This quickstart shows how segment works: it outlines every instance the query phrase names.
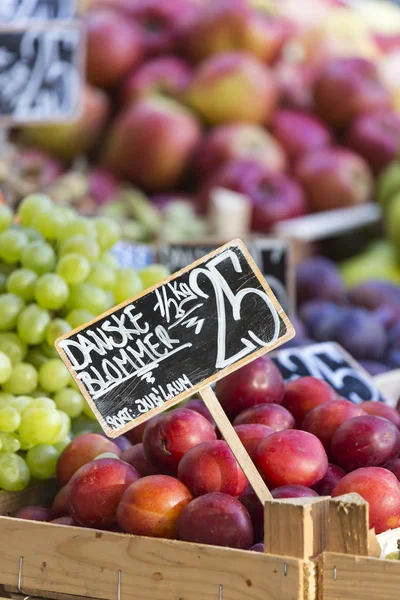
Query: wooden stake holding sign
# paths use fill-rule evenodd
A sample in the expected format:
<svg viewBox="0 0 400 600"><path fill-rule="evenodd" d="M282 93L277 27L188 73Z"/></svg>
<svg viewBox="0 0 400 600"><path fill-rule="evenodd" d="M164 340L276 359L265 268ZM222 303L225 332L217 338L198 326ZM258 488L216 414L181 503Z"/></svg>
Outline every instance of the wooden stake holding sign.
<svg viewBox="0 0 400 600"><path fill-rule="evenodd" d="M295 336L294 330L241 240L236 240L225 245L159 284L57 340L55 346L107 435L114 438L198 392L209 409L224 437L262 502L271 497L267 488L254 466L209 385Z"/></svg>

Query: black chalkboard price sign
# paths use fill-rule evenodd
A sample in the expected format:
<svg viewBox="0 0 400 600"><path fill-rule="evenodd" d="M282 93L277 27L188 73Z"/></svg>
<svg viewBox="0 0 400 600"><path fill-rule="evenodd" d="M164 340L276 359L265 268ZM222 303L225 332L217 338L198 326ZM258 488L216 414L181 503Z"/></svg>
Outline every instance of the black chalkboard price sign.
<svg viewBox="0 0 400 600"><path fill-rule="evenodd" d="M0 0L0 23L20 23L26 20L64 20L72 19L76 16L77 8L77 0Z"/></svg>
<svg viewBox="0 0 400 600"><path fill-rule="evenodd" d="M289 314L293 314L294 310L295 298L294 274L292 266L292 249L288 240L268 237L258 237L246 240L246 246L283 309ZM216 240L204 241L199 242L175 243L160 243L158 250L159 262L168 267L171 272L175 272L185 267L205 254L217 248L220 244Z"/></svg>
<svg viewBox="0 0 400 600"><path fill-rule="evenodd" d="M274 297L243 243L237 240L227 244L156 286L57 340L57 349L106 433L113 438L192 395L198 391L215 418L220 430L261 498L269 498L269 492L241 444L209 385L232 371L294 337L294 329Z"/></svg>
<svg viewBox="0 0 400 600"><path fill-rule="evenodd" d="M373 380L360 364L338 344L333 342L326 342L297 348L290 348L277 351L271 357L281 372L285 381L289 381L304 376L313 376L324 380L330 384L339 395L355 403L360 403L364 401L383 401L383 398L375 386Z"/></svg>
<svg viewBox="0 0 400 600"><path fill-rule="evenodd" d="M19 123L52 122L71 119L79 115L83 75L83 63L84 51L81 27L73 23L64 23L59 25L33 24L26 28L18 26L5 28L0 28L0 125L4 126Z"/></svg>

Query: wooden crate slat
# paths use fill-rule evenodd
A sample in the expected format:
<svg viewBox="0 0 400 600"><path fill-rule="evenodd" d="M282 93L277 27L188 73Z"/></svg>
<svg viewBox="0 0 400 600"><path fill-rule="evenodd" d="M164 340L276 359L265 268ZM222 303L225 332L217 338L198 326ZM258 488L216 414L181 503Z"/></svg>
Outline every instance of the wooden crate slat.
<svg viewBox="0 0 400 600"><path fill-rule="evenodd" d="M368 556L369 552L369 505L362 497L355 493L351 493L330 499L329 510L328 545L327 548L330 552L342 553L355 555Z"/></svg>
<svg viewBox="0 0 400 600"><path fill-rule="evenodd" d="M24 556L22 583L23 593L28 593L40 590L103 599L117 599L118 570L121 570L121 596L123 600L218 600L219 586L223 584L223 600L315 600L314 565L295 559L185 543L181 542L130 536L0 517L0 583L9 586L15 586L17 581L20 555Z"/></svg>
<svg viewBox="0 0 400 600"><path fill-rule="evenodd" d="M400 596L400 561L393 561L328 552L321 555L319 567L319 585L318 596L319 600L398 600Z"/></svg>

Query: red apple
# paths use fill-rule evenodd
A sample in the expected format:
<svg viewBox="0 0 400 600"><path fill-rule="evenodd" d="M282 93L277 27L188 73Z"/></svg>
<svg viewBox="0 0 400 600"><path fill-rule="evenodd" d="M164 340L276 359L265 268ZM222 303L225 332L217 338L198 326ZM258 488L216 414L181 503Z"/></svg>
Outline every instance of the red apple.
<svg viewBox="0 0 400 600"><path fill-rule="evenodd" d="M256 452L255 463L270 488L293 484L308 487L314 486L326 473L328 466L327 454L318 438L307 432L295 430L284 430L272 434L260 442Z"/></svg>
<svg viewBox="0 0 400 600"><path fill-rule="evenodd" d="M69 516L69 483L60 489L55 498L52 505L51 509L51 513L52 519L60 517Z"/></svg>
<svg viewBox="0 0 400 600"><path fill-rule="evenodd" d="M295 420L289 411L285 408L277 404L264 404L257 406L251 407L241 412L234 420L234 425L253 424L257 423L270 427L276 431L280 431L286 429L291 429L295 427Z"/></svg>
<svg viewBox="0 0 400 600"><path fill-rule="evenodd" d="M345 126L358 116L376 110L385 110L391 107L390 95L379 79L376 65L371 61L357 57L346 57L332 60L322 67L315 83L314 97L318 112L325 121L335 126Z"/></svg>
<svg viewBox="0 0 400 600"><path fill-rule="evenodd" d="M245 50L257 56L262 60L269 63L275 59L282 48L287 34L287 28L282 20L253 9L246 0L221 0L217 3L211 2L202 5L197 16L189 25L184 33L182 43L184 53L194 60L202 60L210 56L223 52L235 50Z"/></svg>
<svg viewBox="0 0 400 600"><path fill-rule="evenodd" d="M335 399L317 406L306 414L305 418L301 424L301 428L318 437L324 446L328 456L331 456L331 444L334 434L341 424L355 417L363 416L365 414L361 407L343 398Z"/></svg>
<svg viewBox="0 0 400 600"><path fill-rule="evenodd" d="M190 542L215 545L241 549L249 549L253 543L253 528L248 512L238 500L226 494L216 492L204 495L191 501L182 511L178 519L177 528L179 539Z"/></svg>
<svg viewBox="0 0 400 600"><path fill-rule="evenodd" d="M195 156L196 169L200 177L206 177L217 171L222 165L236 158L247 158L259 162L268 169L274 171L284 171L286 166L286 157L283 149L270 133L260 126L246 123L235 123L216 127L205 136L200 144Z"/></svg>
<svg viewBox="0 0 400 600"><path fill-rule="evenodd" d="M301 485L286 485L279 487L275 488L271 493L274 499L287 498L312 497L318 497L318 493L312 489Z"/></svg>
<svg viewBox="0 0 400 600"><path fill-rule="evenodd" d="M350 150L338 146L336 147L323 149L309 153L300 159L297 165L296 172L298 180L302 184L311 209L315 211L328 210L362 204L371 199L373 188L373 183L371 171L365 160Z"/></svg>
<svg viewBox="0 0 400 600"><path fill-rule="evenodd" d="M207 59L199 66L195 72L187 94L187 101L190 106L199 113L206 122L213 125L238 121L246 121L256 123L268 123L276 106L278 98L278 89L274 73L266 66L256 58L247 53L238 51L218 54Z"/></svg>
<svg viewBox="0 0 400 600"><path fill-rule="evenodd" d="M313 87L318 71L314 66L304 62L290 61L283 59L278 62L275 69L276 74L280 91L281 105L285 107L297 110L310 112L314 111Z"/></svg>
<svg viewBox="0 0 400 600"><path fill-rule="evenodd" d="M234 429L249 455L254 462L255 453L260 441L275 431L272 427L257 423L250 424L245 424L235 425Z"/></svg>
<svg viewBox="0 0 400 600"><path fill-rule="evenodd" d="M283 147L292 161L294 161L309 152L330 146L332 142L332 136L329 130L323 122L315 116L299 111L284 109L280 109L274 113L271 127L274 135Z"/></svg>
<svg viewBox="0 0 400 600"><path fill-rule="evenodd" d="M400 117L397 112L385 111L362 115L352 122L347 133L346 142L349 147L365 159L375 174L378 174L397 157L399 150L400 128Z"/></svg>
<svg viewBox="0 0 400 600"><path fill-rule="evenodd" d="M230 419L232 419L243 410L259 404L270 403L281 404L284 393L284 384L282 376L272 360L264 356L255 360L217 382L215 391L221 405Z"/></svg>
<svg viewBox="0 0 400 600"><path fill-rule="evenodd" d="M171 56L162 56L151 60L145 63L131 74L126 80L121 91L121 100L123 105L128 105L142 97L157 94L165 95L174 98L179 99L188 86L191 78L191 69L187 63L179 57Z"/></svg>
<svg viewBox="0 0 400 600"><path fill-rule="evenodd" d="M199 125L194 115L185 108L172 100L161 97L150 97L139 100L135 105L129 107L116 118L106 143L104 158L104 164L122 177L126 177L149 190L156 190L171 187L179 183L191 158L194 149L200 137Z"/></svg>
<svg viewBox="0 0 400 600"><path fill-rule="evenodd" d="M32 181L33 189L45 189L55 182L61 176L65 170L64 165L57 159L43 151L35 148L22 148L16 148L16 156L15 160L19 175L27 182Z"/></svg>
<svg viewBox="0 0 400 600"><path fill-rule="evenodd" d="M324 476L318 483L314 485L314 490L321 496L330 496L333 489L336 485L346 474L344 470L337 466L333 464L329 463L327 472Z"/></svg>
<svg viewBox="0 0 400 600"><path fill-rule="evenodd" d="M137 426L130 430L125 434L126 436L132 444L133 445L135 445L142 442L142 439L144 431L146 427L151 421L153 419L150 419Z"/></svg>
<svg viewBox="0 0 400 600"><path fill-rule="evenodd" d="M87 40L87 80L93 85L103 88L108 88L118 85L138 63L142 54L142 43L139 29L116 11L108 9L99 9L90 13L86 18Z"/></svg>
<svg viewBox="0 0 400 600"><path fill-rule="evenodd" d="M185 453L193 447L202 442L216 440L216 435L214 429L210 422L197 412L184 408L180 408L163 414L152 420L145 429L143 437L143 445L147 459L161 471L173 474L177 472L179 463Z"/></svg>
<svg viewBox="0 0 400 600"><path fill-rule="evenodd" d="M378 416L385 418L395 424L400 429L400 413L394 408L382 402L365 401L361 405L362 410L368 414Z"/></svg>
<svg viewBox="0 0 400 600"><path fill-rule="evenodd" d="M384 418L370 415L366 415L353 418L344 422L336 431L332 439L331 449L337 463L347 471L365 467L382 465L390 459L397 458L400 452L400 433L397 427L391 422Z"/></svg>
<svg viewBox="0 0 400 600"><path fill-rule="evenodd" d="M126 12L140 28L144 44L145 52L150 55L159 54L164 54L172 51L176 48L181 35L182 31L190 20L194 17L197 11L196 3L188 0L141 0L127 0L124 7Z"/></svg>
<svg viewBox="0 0 400 600"><path fill-rule="evenodd" d="M176 537L177 520L182 510L192 499L191 493L185 485L173 477L162 475L152 475L138 480L127 488L121 500L117 510L117 521L122 531L136 535L166 538L172 539Z"/></svg>
<svg viewBox="0 0 400 600"><path fill-rule="evenodd" d="M30 520L35 521L42 521L46 522L50 521L51 517L49 509L41 506L27 506L18 510L14 517L20 519Z"/></svg>
<svg viewBox="0 0 400 600"><path fill-rule="evenodd" d="M131 465L118 459L108 458L102 458L91 462L81 467L70 480L69 487L69 501L70 513L77 524L89 527L107 529L116 525L116 513L118 505L125 491L129 486L140 478L139 474Z"/></svg>
<svg viewBox="0 0 400 600"><path fill-rule="evenodd" d="M282 404L293 416L298 426L302 424L303 420L307 413L317 406L337 398L337 394L333 388L326 382L315 377L307 376L290 381L286 384L284 396Z"/></svg>
<svg viewBox="0 0 400 600"><path fill-rule="evenodd" d="M249 485L246 489L244 493L239 499L249 513L253 525L254 535L254 541L260 541L264 539L264 507L255 493L252 487Z"/></svg>
<svg viewBox="0 0 400 600"><path fill-rule="evenodd" d="M283 220L303 215L307 212L307 204L300 186L292 179L280 173L271 171L255 159L236 159L227 163L210 176L201 189L198 199L199 212L206 212L211 194L217 188L226 188L240 193L248 197L252 205L252 229L261 232L267 232L277 223Z"/></svg>
<svg viewBox="0 0 400 600"><path fill-rule="evenodd" d="M354 492L359 494L363 499L369 503L369 524L370 528L375 528L375 532L378 534L390 529L396 528L400 526L400 485L394 474L386 469L378 467L368 467L358 469L348 474L340 480L332 491L332 497L338 496Z"/></svg>
<svg viewBox="0 0 400 600"><path fill-rule="evenodd" d="M74 121L62 123L30 126L23 130L23 139L34 145L47 151L53 155L66 161L70 161L82 154L92 151L97 144L102 133L110 111L110 102L107 96L102 90L86 85L83 94L83 107L81 115Z"/></svg>
<svg viewBox="0 0 400 600"><path fill-rule="evenodd" d="M61 485L66 485L76 471L81 467L103 453L110 452L119 456L121 452L117 445L110 440L99 434L93 433L88 433L75 438L71 442L63 451L60 456L57 463L57 478Z"/></svg>
<svg viewBox="0 0 400 600"><path fill-rule="evenodd" d="M139 443L124 451L121 455L121 459L129 464L135 468L142 477L151 475L158 474L158 470L147 458L145 454L143 444Z"/></svg>
<svg viewBox="0 0 400 600"><path fill-rule="evenodd" d="M208 408L200 398L193 398L184 404L184 408L192 410L199 413L209 421L215 429L216 425L215 422Z"/></svg>
<svg viewBox="0 0 400 600"><path fill-rule="evenodd" d="M220 492L238 497L243 494L248 484L247 479L227 443L221 440L202 442L191 449L184 455L179 464L178 471L178 477L190 490L194 497L213 492Z"/></svg>
<svg viewBox="0 0 400 600"><path fill-rule="evenodd" d="M400 482L400 458L394 458L384 463L383 467L393 473Z"/></svg>

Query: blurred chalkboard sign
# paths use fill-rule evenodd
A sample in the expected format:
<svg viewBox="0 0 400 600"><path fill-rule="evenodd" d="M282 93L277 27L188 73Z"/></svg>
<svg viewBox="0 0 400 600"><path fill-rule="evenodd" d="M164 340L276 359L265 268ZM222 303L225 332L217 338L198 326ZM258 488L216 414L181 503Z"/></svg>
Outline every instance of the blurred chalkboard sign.
<svg viewBox="0 0 400 600"><path fill-rule="evenodd" d="M53 20L67 20L75 17L77 10L77 0L0 0L0 24L9 23L20 23L26 20L32 21L33 19L42 21Z"/></svg>
<svg viewBox="0 0 400 600"><path fill-rule="evenodd" d="M111 250L112 255L115 257L118 263L121 268L130 267L140 270L154 263L155 261L155 251L150 245L128 242L130 241L121 240L115 244Z"/></svg>
<svg viewBox="0 0 400 600"><path fill-rule="evenodd" d="M235 240L211 253L150 290L122 304L58 340L55 346L108 436L115 437L204 388L232 371L292 338L294 334L293 327L271 293L265 281L242 242Z"/></svg>
<svg viewBox="0 0 400 600"><path fill-rule="evenodd" d="M313 376L324 380L330 384L339 395L355 403L360 403L364 401L385 401L376 387L373 380L360 364L338 344L333 342L323 342L325 343L314 344L298 348L283 349L270 356L279 369L286 382L305 376Z"/></svg>
<svg viewBox="0 0 400 600"><path fill-rule="evenodd" d="M294 313L295 297L294 274L292 266L292 249L289 241L283 239L264 237L246 239L246 246L255 262L284 310L290 315ZM198 242L176 243L160 243L158 250L158 260L173 273L185 267L219 246L220 242L213 240L203 240Z"/></svg>
<svg viewBox="0 0 400 600"><path fill-rule="evenodd" d="M81 27L77 24L71 22L58 25L34 24L26 28L21 26L0 28L0 125L6 126L18 123L53 122L71 120L79 115L83 76L83 39Z"/></svg>

